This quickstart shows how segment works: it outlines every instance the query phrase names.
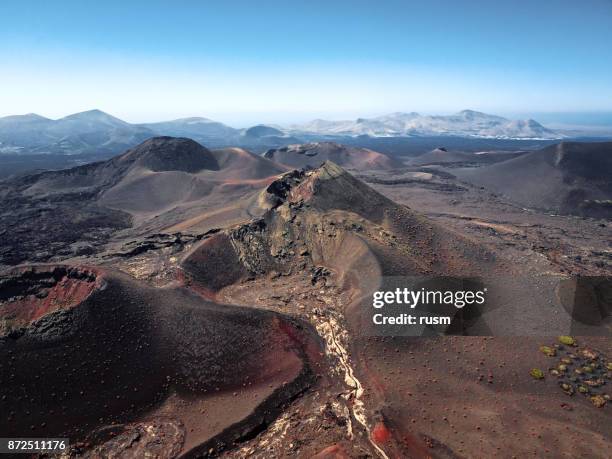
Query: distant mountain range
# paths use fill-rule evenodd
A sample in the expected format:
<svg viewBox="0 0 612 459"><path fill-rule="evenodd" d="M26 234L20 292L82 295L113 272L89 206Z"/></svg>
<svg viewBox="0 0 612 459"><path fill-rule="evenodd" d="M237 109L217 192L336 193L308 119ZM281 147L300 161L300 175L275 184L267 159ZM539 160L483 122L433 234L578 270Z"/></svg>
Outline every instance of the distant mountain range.
<svg viewBox="0 0 612 459"><path fill-rule="evenodd" d="M315 120L304 125L292 126L290 130L295 136L301 133L309 134L351 136L366 135L376 137L420 136L434 136L447 135L467 137L514 139L551 139L564 138L562 134L546 128L534 120L510 120L502 117L469 110L465 110L456 114L447 116L437 116L421 115L415 112L407 113L396 113L374 118L359 118L353 121L341 121Z"/></svg>
<svg viewBox="0 0 612 459"><path fill-rule="evenodd" d="M205 141L205 139L211 139L213 140L221 138L226 139L231 139L240 135L241 130L230 127L222 123L201 117L193 117L189 118L185 118L169 121L144 124L138 125L148 129L152 132L162 135L177 137L183 137L196 138L200 141Z"/></svg>
<svg viewBox="0 0 612 459"><path fill-rule="evenodd" d="M163 122L139 124L131 124L98 110L90 110L54 120L33 114L0 117L0 153L61 154L105 153L118 153L149 138L161 135L187 137L210 146L224 146L229 145L252 146L258 145L279 146L321 139L362 136L378 137L435 136L449 136L512 139L551 139L564 138L563 134L546 128L534 120L511 120L501 117L468 110L449 116L427 116L414 113L397 113L369 119L362 118L352 121L338 121L316 120L303 125L286 127L259 125L244 129L236 129L219 122L200 117L186 118Z"/></svg>
<svg viewBox="0 0 612 459"><path fill-rule="evenodd" d="M12 116L0 118L0 153L35 153L48 154L111 153L120 152L131 146L135 145L154 135L153 131L145 127L128 123L98 110L93 110L75 114L56 120L49 119L35 114Z"/></svg>

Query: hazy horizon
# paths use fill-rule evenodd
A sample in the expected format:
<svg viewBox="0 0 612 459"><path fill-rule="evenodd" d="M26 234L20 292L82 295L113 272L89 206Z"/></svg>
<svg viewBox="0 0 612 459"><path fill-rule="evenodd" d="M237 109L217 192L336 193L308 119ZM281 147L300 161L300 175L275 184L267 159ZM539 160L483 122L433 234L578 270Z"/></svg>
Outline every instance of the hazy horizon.
<svg viewBox="0 0 612 459"><path fill-rule="evenodd" d="M176 117L152 119L133 119L125 118L113 112L96 107L92 107L81 111L72 113L62 113L54 115L26 110L16 113L0 113L0 118L8 116L36 114L52 120L56 120L73 114L95 110L99 110L132 124L144 124L196 117L206 118L236 128L246 128L261 124L277 125L287 127L293 124L305 123L317 119L324 119L333 121L344 120L353 120L359 118L373 118L389 114L392 112L379 112L365 113L361 112L349 113L341 113L317 112L296 114L290 113L280 115L275 113L237 113L229 115L224 113L212 114L206 112L176 116ZM533 119L550 128L557 129L572 129L589 128L595 130L600 128L609 131L612 126L612 111L595 111L591 112L511 112L507 113L493 112L484 112L490 115L502 116L509 119ZM453 111L431 112L408 109L398 111L403 113L416 112L427 116L440 115L444 116L455 114L463 110L477 110L470 107Z"/></svg>
<svg viewBox="0 0 612 459"><path fill-rule="evenodd" d="M129 122L151 122L199 115L239 127L259 123L292 124L316 118L345 119L368 117L399 111L415 111L426 114L450 114L466 108L509 117L521 113L538 120L537 113L612 113L611 3L605 0L590 0L587 5L566 1L533 3L524 0L505 5L481 1L458 4L449 0L436 0L428 3L387 0L375 3L352 1L298 3L287 9L285 2L272 1L257 5L242 0L229 4L186 1L177 6L161 2L106 2L92 5L74 1L49 4L32 1L8 1L0 4L0 50L2 57L0 116L31 112L54 118L96 107ZM562 123L582 124L579 118Z"/></svg>

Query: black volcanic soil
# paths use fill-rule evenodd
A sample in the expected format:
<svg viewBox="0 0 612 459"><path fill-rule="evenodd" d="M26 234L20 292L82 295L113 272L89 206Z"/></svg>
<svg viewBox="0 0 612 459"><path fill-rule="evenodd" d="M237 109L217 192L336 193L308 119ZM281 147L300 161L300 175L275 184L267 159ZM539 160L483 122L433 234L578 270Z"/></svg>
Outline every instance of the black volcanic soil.
<svg viewBox="0 0 612 459"><path fill-rule="evenodd" d="M387 174L375 173L364 174L362 179L378 191L398 203L408 205L416 211L445 227L484 243L505 258L512 260L517 272L525 274L539 269L546 263L552 263L555 267L542 269L568 274L583 275L609 275L612 269L612 247L610 243L610 223L605 220L561 215L527 208L510 202L504 197L477 186L461 181L454 176L456 169L436 169L425 167L408 169Z"/></svg>
<svg viewBox="0 0 612 459"><path fill-rule="evenodd" d="M137 165L155 172L172 171L180 171L192 173L196 173L204 169L211 170L218 170L219 166L213 154L207 149L193 140L184 138L160 137L156 137L145 142L121 156L121 161L133 162Z"/></svg>
<svg viewBox="0 0 612 459"><path fill-rule="evenodd" d="M450 151L442 147L415 157L406 162L409 166L444 165L448 167L464 167L468 165L476 166L496 163L506 161L523 155L527 153L523 151L501 152L474 152Z"/></svg>
<svg viewBox="0 0 612 459"><path fill-rule="evenodd" d="M4 195L0 205L0 217L3 223L0 233L0 265L15 265L26 262L45 262L54 258L68 258L74 256L89 255L99 251L115 232L131 226L131 217L126 213L96 205L86 193L69 193L59 197L29 198L13 195ZM36 228L32 227L35 221Z"/></svg>
<svg viewBox="0 0 612 459"><path fill-rule="evenodd" d="M486 337L401 338L359 338L354 343L360 372L369 390L368 402L380 415L380 429L388 432L378 442L391 453L389 457L528 457L606 457L612 438L609 426L611 418L610 407L596 408L586 396L578 394L569 396L562 391L556 377L546 376L545 380L535 380L528 374L533 367L546 371L558 359L547 357L538 350L544 344L552 346L557 340L553 337L528 338ZM611 341L609 337L578 340L581 346L598 350L609 357L612 350ZM609 381L603 390L609 394Z"/></svg>

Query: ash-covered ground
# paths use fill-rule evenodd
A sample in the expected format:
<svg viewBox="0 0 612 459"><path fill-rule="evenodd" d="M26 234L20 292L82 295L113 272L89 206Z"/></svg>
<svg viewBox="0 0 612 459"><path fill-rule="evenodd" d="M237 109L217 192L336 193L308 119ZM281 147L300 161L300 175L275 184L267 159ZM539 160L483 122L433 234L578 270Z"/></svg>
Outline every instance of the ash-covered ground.
<svg viewBox="0 0 612 459"><path fill-rule="evenodd" d="M441 149L403 163L367 149L315 142L260 157L238 147L212 151L188 139L155 138L109 161L0 182L3 241L0 245L0 431L8 436L70 436L73 457L383 457L606 457L612 442L610 431L612 383L610 326L612 254L606 175L574 167L581 150L568 146L547 150L526 162L551 170L550 185L560 197L526 205L521 195L479 181L488 168L520 168L529 152L449 152ZM495 282L498 304L446 331L456 336L378 337L363 333L371 312L361 300L392 276L442 276ZM601 157L587 148L589 162Z"/></svg>

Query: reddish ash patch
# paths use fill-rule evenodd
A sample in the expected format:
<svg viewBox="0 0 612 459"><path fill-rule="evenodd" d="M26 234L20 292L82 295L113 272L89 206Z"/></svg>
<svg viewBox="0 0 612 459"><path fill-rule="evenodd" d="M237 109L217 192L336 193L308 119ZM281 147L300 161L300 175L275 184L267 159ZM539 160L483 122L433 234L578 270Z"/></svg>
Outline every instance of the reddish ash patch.
<svg viewBox="0 0 612 459"><path fill-rule="evenodd" d="M308 179L301 183L297 186L291 189L289 196L289 201L294 203L303 200L307 202L314 196L315 192L315 188L316 182L313 177L309 177Z"/></svg>
<svg viewBox="0 0 612 459"><path fill-rule="evenodd" d="M58 310L72 308L83 302L95 289L101 287L102 279L96 275L93 270L85 270L67 269L61 274L56 276L56 281L50 286L48 281L37 288L35 279L27 280L25 273L19 283L23 288L26 294L22 294L17 287L13 301L0 302L0 318L6 319L15 326L26 326L47 315ZM54 273L62 272L55 269ZM29 281L33 285L28 285Z"/></svg>
<svg viewBox="0 0 612 459"><path fill-rule="evenodd" d="M292 324L282 319L274 318L273 324L283 333L287 336L296 348L303 349L310 364L314 366L313 370L321 364L323 359L323 353L320 343L316 342L313 337L305 335L303 331L299 330Z"/></svg>
<svg viewBox="0 0 612 459"><path fill-rule="evenodd" d="M382 421L376 424L372 431L371 436L373 441L378 444L383 444L390 440L391 436L391 432L389 430Z"/></svg>

